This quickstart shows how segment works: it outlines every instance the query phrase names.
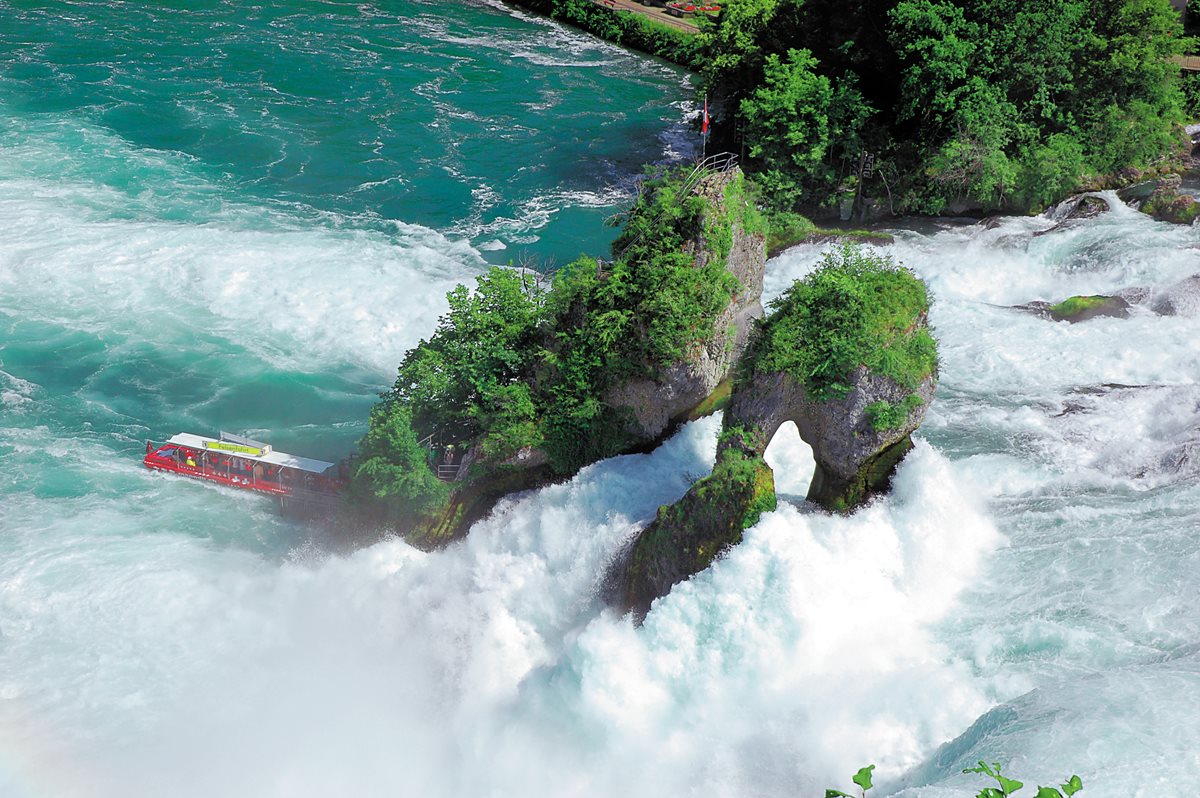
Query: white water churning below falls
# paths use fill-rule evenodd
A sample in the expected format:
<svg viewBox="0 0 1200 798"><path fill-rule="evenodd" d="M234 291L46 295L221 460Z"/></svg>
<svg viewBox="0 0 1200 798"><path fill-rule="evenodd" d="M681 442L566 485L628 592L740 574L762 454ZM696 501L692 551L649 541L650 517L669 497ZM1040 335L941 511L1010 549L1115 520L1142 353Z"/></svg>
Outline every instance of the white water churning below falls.
<svg viewBox="0 0 1200 798"><path fill-rule="evenodd" d="M88 406L89 392L21 361L21 345L46 334L104 364L91 381L133 356L166 357L138 325L103 316L110 299L139 290L137 272L118 268L78 275L73 317L54 299L65 278L33 280L9 225L0 264L6 348L0 352L0 464L0 795L9 796L663 796L816 796L872 761L884 793L933 798L974 793L961 769L984 757L1032 783L1083 775L1088 796L1180 795L1175 780L1200 753L1200 581L1196 541L1200 528L1200 315L1160 316L1136 305L1130 318L1058 324L1004 306L1143 285L1164 292L1200 270L1198 233L1119 210L1038 238L1052 222L1033 218L899 233L893 254L930 283L943 362L940 392L890 495L850 517L826 516L802 502L813 463L796 437L780 433L769 454L784 501L721 561L656 604L641 629L603 608L597 597L605 567L646 521L711 466L718 420L693 422L653 454L609 459L564 484L508 499L463 542L429 555L392 540L346 555L330 555L250 498L143 471L134 456L96 474L86 463L107 453L100 442L75 435L79 418L125 412ZM222 313L217 293L166 320L165 334L195 340L213 369L284 369L304 355L282 336L241 348L257 320ZM179 230L132 220L59 228L41 256L50 277L56 259L88 246L136 255L156 235L179 241ZM314 251L378 246L371 238L300 229L251 239L269 286L297 244ZM373 368L370 342L315 323L317 369ZM820 260L819 247L798 247L768 264L767 293L776 294ZM425 294L395 295L397 317L439 306L443 282L432 281ZM389 286L387 270L359 269L354 279ZM314 386L318 406L352 387ZM18 220L24 200L9 194L1 212Z"/></svg>

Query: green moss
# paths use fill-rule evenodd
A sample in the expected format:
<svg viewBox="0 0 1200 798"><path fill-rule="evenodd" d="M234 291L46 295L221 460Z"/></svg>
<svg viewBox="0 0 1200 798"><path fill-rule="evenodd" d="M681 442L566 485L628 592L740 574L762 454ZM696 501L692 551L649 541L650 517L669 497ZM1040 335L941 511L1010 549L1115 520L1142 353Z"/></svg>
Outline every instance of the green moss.
<svg viewBox="0 0 1200 798"><path fill-rule="evenodd" d="M776 509L776 498L772 471L760 457L748 455L737 449L725 449L721 454L712 474L700 480L675 504L661 507L654 522L637 540L631 562L630 605L645 609L654 598L665 594L671 585L707 568L723 550L742 541L742 532L759 521L762 514Z"/></svg>
<svg viewBox="0 0 1200 798"><path fill-rule="evenodd" d="M766 240L768 255L772 256L792 246L804 241L817 230L816 225L807 218L797 213L776 211L770 214L768 218L768 234Z"/></svg>
<svg viewBox="0 0 1200 798"><path fill-rule="evenodd" d="M1139 208L1142 212L1162 221L1178 224L1191 225L1200 215L1200 202L1189 195L1160 190L1156 190Z"/></svg>
<svg viewBox="0 0 1200 798"><path fill-rule="evenodd" d="M1050 311L1054 314L1064 317L1072 317L1091 309L1101 306L1110 301L1110 297L1097 295L1089 296L1073 296L1051 307Z"/></svg>
<svg viewBox="0 0 1200 798"><path fill-rule="evenodd" d="M804 243L850 243L880 245L890 245L894 243L894 236L888 233L863 229L817 228L804 239Z"/></svg>
<svg viewBox="0 0 1200 798"><path fill-rule="evenodd" d="M883 432L903 427L910 414L924 403L920 395L914 394L908 395L900 404L893 404L885 400L878 401L868 405L865 410L873 429L877 432Z"/></svg>
<svg viewBox="0 0 1200 798"><path fill-rule="evenodd" d="M728 377L719 384L710 395L688 413L687 420L694 420L708 416L722 409L728 404L732 391L732 379Z"/></svg>
<svg viewBox="0 0 1200 798"><path fill-rule="evenodd" d="M761 372L786 372L802 384L812 397L822 401L843 396L849 391L852 374L860 365L912 390L937 369L937 348L924 320L930 305L925 285L908 270L896 265L890 257L872 254L849 245L828 255L812 274L796 283L771 305L773 313L760 325L742 373L745 378Z"/></svg>
<svg viewBox="0 0 1200 798"><path fill-rule="evenodd" d="M899 441L884 449L867 461L850 480L841 480L825 472L818 463L807 497L808 500L834 512L847 512L856 508L869 499L871 495L885 490L898 464L913 446L910 436L906 436Z"/></svg>

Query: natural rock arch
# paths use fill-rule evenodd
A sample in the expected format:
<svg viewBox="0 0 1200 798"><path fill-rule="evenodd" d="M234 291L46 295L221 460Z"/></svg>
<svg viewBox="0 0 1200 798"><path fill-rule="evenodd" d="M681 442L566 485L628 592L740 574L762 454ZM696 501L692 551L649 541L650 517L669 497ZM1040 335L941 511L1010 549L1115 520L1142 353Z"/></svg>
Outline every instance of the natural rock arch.
<svg viewBox="0 0 1200 798"><path fill-rule="evenodd" d="M782 426L790 420L812 450L816 467L806 498L829 511L849 512L888 487L896 465L912 447L911 433L920 426L937 384L936 350L928 329L928 300L923 285L910 273L889 262L848 250L833 258L775 306L777 312L762 324L749 350L725 412L714 469L675 504L663 508L633 544L621 582L620 603L640 617L675 584L704 569L727 548L740 542L743 530L755 524L763 512L775 509L774 474L762 456ZM843 353L843 361L831 368L825 350ZM890 292L908 295L897 307L887 306ZM856 301L856 292L863 292L881 307ZM863 341L882 341L874 351L863 347ZM799 369L797 364L817 364L817 368Z"/></svg>

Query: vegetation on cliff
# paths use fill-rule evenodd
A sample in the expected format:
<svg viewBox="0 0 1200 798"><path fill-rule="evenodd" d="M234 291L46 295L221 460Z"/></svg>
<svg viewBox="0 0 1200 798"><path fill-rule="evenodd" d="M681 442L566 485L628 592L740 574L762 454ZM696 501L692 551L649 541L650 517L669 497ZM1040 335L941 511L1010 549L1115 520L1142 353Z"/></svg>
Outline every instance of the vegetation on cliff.
<svg viewBox="0 0 1200 798"><path fill-rule="evenodd" d="M906 269L887 258L849 245L828 253L814 272L796 283L770 305L771 315L762 323L742 371L748 376L756 372L786 372L804 387L810 397L820 400L842 397L851 389L854 371L864 365L869 371L889 378L905 388L914 389L937 368L937 345L924 322L930 305L925 285Z"/></svg>
<svg viewBox="0 0 1200 798"><path fill-rule="evenodd" d="M714 115L714 148L747 154L746 166L776 211L831 209L860 195L878 200L894 213L1036 211L1084 187L1097 188L1161 166L1178 154L1184 116L1200 113L1200 76L1182 76L1172 58L1187 46L1179 13L1165 0L854 0L726 0L718 16L697 15L698 35L669 29L639 14L619 13L586 0L514 0L610 40L673 60L699 72Z"/></svg>
<svg viewBox="0 0 1200 798"><path fill-rule="evenodd" d="M675 171L646 180L614 246L615 260L602 263L584 256L554 273L547 289L541 275L499 266L478 277L474 292L461 285L448 295L449 309L432 335L406 354L395 382L372 414L369 431L362 443L363 460L354 473L355 489L396 520L437 507L447 497L424 478L402 479L399 473L417 466L430 473L418 451L476 452L492 472L517 465L505 461L540 451L551 474L568 475L588 463L626 450L638 441L628 411L604 403L605 390L623 378L654 378L664 369L726 332L714 322L741 287L725 266L733 244L733 225L762 236L766 229L740 172L721 183L720 203L695 194L681 195L682 172ZM703 258L688 249L698 240L705 242Z"/></svg>
<svg viewBox="0 0 1200 798"><path fill-rule="evenodd" d="M1039 208L1106 174L1155 165L1175 147L1184 105L1177 66L1169 60L1184 46L1179 16L1165 0L1043 0L1019 3L1008 0L728 0L715 22L702 21L700 66L709 96L717 101L717 144L734 149L743 143L752 159L748 165L774 205L784 208L831 201L857 177L864 148L877 156L864 190L873 196L888 197L895 212L941 212L953 207L1016 210Z"/></svg>
<svg viewBox="0 0 1200 798"><path fill-rule="evenodd" d="M909 435L918 427L936 388L937 350L926 321L930 302L923 282L888 258L849 246L829 254L812 274L794 284L771 308L742 359L725 414L712 474L696 482L678 502L662 509L634 543L624 578L623 606L640 614L675 584L705 569L725 547L741 542L742 532L775 506L774 478L762 455L781 426L790 420L812 449L816 466L807 499L829 511L850 512L887 488L897 464L913 446Z"/></svg>

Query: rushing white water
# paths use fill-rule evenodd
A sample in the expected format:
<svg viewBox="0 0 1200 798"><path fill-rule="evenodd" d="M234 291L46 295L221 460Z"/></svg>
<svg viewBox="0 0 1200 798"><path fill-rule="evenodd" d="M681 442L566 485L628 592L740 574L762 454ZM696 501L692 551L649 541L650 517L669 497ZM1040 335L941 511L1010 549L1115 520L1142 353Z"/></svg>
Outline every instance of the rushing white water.
<svg viewBox="0 0 1200 798"><path fill-rule="evenodd" d="M964 795L973 781L958 772L978 758L1002 760L1017 775L1046 783L1078 771L1092 796L1181 795L1172 778L1200 752L1196 544L1200 499L1196 483L1198 317L1158 317L1139 305L1130 319L1057 324L999 306L1142 284L1164 290L1197 270L1196 234L1121 211L1036 239L1042 219L901 234L893 253L931 284L943 382L916 449L901 466L893 495L846 519L815 512L801 500L812 468L807 449L786 430L769 452L785 502L715 566L657 603L641 629L603 608L596 597L606 566L637 530L711 464L717 420L694 423L653 454L616 458L589 468L568 483L510 499L450 550L424 555L395 540L339 557L299 540L254 498L143 472L134 459L109 466L104 447L57 423L55 389L4 371L5 494L0 521L0 793L6 796L607 795L818 795L870 760L887 788L908 796ZM372 237L300 229L255 230L88 218L86 189L67 189L67 200L5 193L1 274L9 327L36 323L97 336L113 361L155 333L218 364L230 343L251 339L249 364L352 363L384 371L435 315L445 283L474 269L450 244L430 243L391 262ZM774 294L815 265L820 250L804 246L770 262L767 293ZM283 322L254 307L254 290L337 309ZM23 477L46 472L47 457L80 484L21 486ZM148 295L166 292L174 300L149 320L135 311ZM353 315L353 295L390 297L366 318ZM396 287L395 270L425 268L435 276ZM98 265L68 274L59 265L83 251ZM318 266L327 257L344 268L331 283Z"/></svg>
<svg viewBox="0 0 1200 798"><path fill-rule="evenodd" d="M656 604L640 629L599 602L604 572L642 526L712 465L718 419L692 423L654 453L599 462L566 483L508 499L460 544L426 555L392 539L357 551L282 519L259 498L146 471L138 462L144 439L181 430L264 432L280 449L333 458L345 453L405 350L433 330L448 288L484 268L479 249L499 253L547 235L568 253L642 161L688 149L682 124L664 131L663 114L681 116L677 73L554 25L471 6L418 2L398 16L338 3L256 21L218 1L197 17L143 12L139 25L99 4L56 17L82 31L101 17L116 37L81 48L34 12L0 0L0 11L30 17L0 35L31 44L0 63L0 431L0 798L419 796L818 796L873 761L882 794L929 798L969 795L983 783L960 770L983 758L1032 783L1082 775L1088 798L1191 795L1185 776L1200 760L1200 554L1200 291L1200 235L1123 209L1043 235L1055 222L1033 218L899 231L893 254L930 283L943 366L938 396L890 495L848 518L819 513L802 500L813 469L810 451L786 428L768 451L783 502L718 563ZM1145 286L1129 318L1058 324L1006 306ZM328 56L322 88L294 83L310 60L264 63L261 75L213 70L204 58L238 56L241 41L277 41L279 57ZM819 262L820 247L798 247L768 264L769 298ZM429 114L376 113L384 69L403 56L390 108L430 108ZM176 30L189 34L163 38L169 86L156 69L140 25ZM520 166L531 134L555 179ZM333 133L355 118L371 157ZM415 162L374 156L408 136ZM595 137L600 118L626 120L609 141ZM419 210L435 229L396 220ZM502 136L509 162L496 158L491 135ZM515 105L505 86L534 86ZM90 63L103 43L113 63Z"/></svg>

